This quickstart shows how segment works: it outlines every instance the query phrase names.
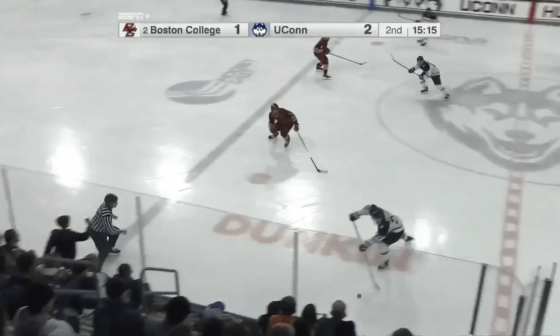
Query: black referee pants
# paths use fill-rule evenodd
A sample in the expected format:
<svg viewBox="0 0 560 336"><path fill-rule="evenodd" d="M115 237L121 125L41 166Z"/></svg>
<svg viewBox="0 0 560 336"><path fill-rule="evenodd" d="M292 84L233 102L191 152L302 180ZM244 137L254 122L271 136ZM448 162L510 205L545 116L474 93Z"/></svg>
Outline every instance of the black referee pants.
<svg viewBox="0 0 560 336"><path fill-rule="evenodd" d="M117 241L119 237L119 234L114 235L110 235L102 232L98 232L91 230L90 235L95 244L98 254L99 269L101 270L102 266L108 255L115 246Z"/></svg>

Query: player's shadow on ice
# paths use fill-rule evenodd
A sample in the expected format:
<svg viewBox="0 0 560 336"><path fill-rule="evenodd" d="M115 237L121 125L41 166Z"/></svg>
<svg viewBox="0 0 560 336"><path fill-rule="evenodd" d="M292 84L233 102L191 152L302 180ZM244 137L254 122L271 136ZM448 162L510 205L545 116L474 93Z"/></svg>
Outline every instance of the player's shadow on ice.
<svg viewBox="0 0 560 336"><path fill-rule="evenodd" d="M299 170L295 168L291 159L289 150L286 150L283 146L278 140L273 140L270 146L269 154L275 160L275 165L271 165L266 168L265 172L273 178L267 184L278 184L286 181L292 178L298 174ZM292 143L289 145L292 146L294 141L297 140L292 137Z"/></svg>

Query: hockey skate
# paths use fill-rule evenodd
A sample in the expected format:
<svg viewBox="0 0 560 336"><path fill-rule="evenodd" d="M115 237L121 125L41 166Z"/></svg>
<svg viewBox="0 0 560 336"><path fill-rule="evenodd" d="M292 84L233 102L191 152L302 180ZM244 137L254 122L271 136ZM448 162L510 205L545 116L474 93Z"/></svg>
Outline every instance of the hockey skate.
<svg viewBox="0 0 560 336"><path fill-rule="evenodd" d="M415 239L411 236L406 236L404 239L405 243L407 243L412 241Z"/></svg>
<svg viewBox="0 0 560 336"><path fill-rule="evenodd" d="M331 76L330 76L326 74L324 74L323 77L324 80L328 80L331 79Z"/></svg>
<svg viewBox="0 0 560 336"><path fill-rule="evenodd" d="M287 148L289 146L291 139L288 137L289 138L285 139L284 147Z"/></svg>
<svg viewBox="0 0 560 336"><path fill-rule="evenodd" d="M316 71L322 71L323 69L322 70L322 65L319 63L317 63L316 67Z"/></svg>
<svg viewBox="0 0 560 336"><path fill-rule="evenodd" d="M428 88L423 88L420 92L420 93L425 94L428 92Z"/></svg>
<svg viewBox="0 0 560 336"><path fill-rule="evenodd" d="M448 100L450 96L449 93L446 93L444 97L445 100Z"/></svg>
<svg viewBox="0 0 560 336"><path fill-rule="evenodd" d="M268 138L270 140L276 139L276 136L272 135L269 135Z"/></svg>
<svg viewBox="0 0 560 336"><path fill-rule="evenodd" d="M385 270L389 268L389 262L388 260L378 266L378 270Z"/></svg>

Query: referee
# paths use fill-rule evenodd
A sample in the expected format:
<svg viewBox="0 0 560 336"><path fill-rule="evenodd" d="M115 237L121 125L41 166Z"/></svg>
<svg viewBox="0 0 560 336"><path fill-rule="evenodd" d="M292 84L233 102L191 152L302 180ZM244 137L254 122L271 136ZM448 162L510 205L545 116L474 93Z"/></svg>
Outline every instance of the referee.
<svg viewBox="0 0 560 336"><path fill-rule="evenodd" d="M92 219L86 218L86 222L88 223L91 237L95 244L98 251L99 267L100 270L105 260L109 254L117 255L120 254L120 250L116 249L115 246L120 234L126 234L126 230L121 230L112 224L113 220L119 218L111 212L112 210L118 206L118 197L115 195L110 193L105 196L104 201L97 210Z"/></svg>

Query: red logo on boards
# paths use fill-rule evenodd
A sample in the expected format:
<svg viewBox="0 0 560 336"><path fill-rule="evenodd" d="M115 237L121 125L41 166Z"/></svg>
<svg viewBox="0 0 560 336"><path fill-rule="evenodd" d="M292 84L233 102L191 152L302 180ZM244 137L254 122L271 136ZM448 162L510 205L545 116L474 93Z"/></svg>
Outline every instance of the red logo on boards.
<svg viewBox="0 0 560 336"><path fill-rule="evenodd" d="M126 23L122 31L126 33L125 37L134 37L137 30L137 29L134 23Z"/></svg>

